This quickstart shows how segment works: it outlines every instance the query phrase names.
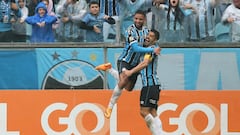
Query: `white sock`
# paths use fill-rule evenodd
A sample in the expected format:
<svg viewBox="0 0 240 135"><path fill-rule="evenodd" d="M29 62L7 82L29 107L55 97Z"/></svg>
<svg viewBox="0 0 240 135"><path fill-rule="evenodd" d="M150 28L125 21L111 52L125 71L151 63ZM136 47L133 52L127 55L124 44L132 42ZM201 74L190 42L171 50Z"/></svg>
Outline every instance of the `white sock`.
<svg viewBox="0 0 240 135"><path fill-rule="evenodd" d="M119 79L119 75L118 71L113 68L111 68L107 70L117 81L118 83Z"/></svg>
<svg viewBox="0 0 240 135"><path fill-rule="evenodd" d="M157 135L162 135L162 123L159 117L157 116L155 117L154 118L154 122L156 126L156 129L153 129L156 131Z"/></svg>
<svg viewBox="0 0 240 135"><path fill-rule="evenodd" d="M156 126L155 125L153 116L149 113L149 114L144 117L146 118L144 118L146 122L148 127L153 135L158 135L156 131L155 132Z"/></svg>
<svg viewBox="0 0 240 135"><path fill-rule="evenodd" d="M122 92L122 89L119 88L118 85L116 85L112 94L112 96L109 103L108 107L110 108L114 108L113 107L116 103L120 96Z"/></svg>

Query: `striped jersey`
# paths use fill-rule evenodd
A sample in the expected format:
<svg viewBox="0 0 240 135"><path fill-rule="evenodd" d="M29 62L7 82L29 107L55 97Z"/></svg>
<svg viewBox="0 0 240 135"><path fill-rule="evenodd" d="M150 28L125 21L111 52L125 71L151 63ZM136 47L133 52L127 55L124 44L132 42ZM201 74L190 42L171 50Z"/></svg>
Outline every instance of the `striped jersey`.
<svg viewBox="0 0 240 135"><path fill-rule="evenodd" d="M121 55L120 55L118 60L125 61L125 62L131 64L129 65L136 66L139 62L139 60L141 53L134 52L132 47L131 45L137 41L139 46L143 46L144 41L149 31L147 28L148 27L143 26L141 30L137 29L135 25L133 24L130 26L129 26L125 33L125 40L126 38L125 46Z"/></svg>
<svg viewBox="0 0 240 135"><path fill-rule="evenodd" d="M142 84L143 86L147 86L160 85L160 83L159 79L157 75L158 60L158 56L153 53L151 53L152 60L148 65L148 66L140 71L141 72ZM142 61L144 59L144 55L142 55L140 59ZM154 46L150 46L153 47L157 47L157 45L152 45Z"/></svg>
<svg viewBox="0 0 240 135"><path fill-rule="evenodd" d="M119 16L119 10L120 12L119 5L119 4L117 0L99 0L100 8L100 12L105 14L109 16Z"/></svg>

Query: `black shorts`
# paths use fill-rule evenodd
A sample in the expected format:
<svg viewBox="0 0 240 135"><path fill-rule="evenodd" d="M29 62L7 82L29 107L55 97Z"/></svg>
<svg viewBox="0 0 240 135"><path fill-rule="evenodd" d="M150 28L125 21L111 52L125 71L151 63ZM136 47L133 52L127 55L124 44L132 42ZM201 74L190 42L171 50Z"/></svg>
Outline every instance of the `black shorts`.
<svg viewBox="0 0 240 135"><path fill-rule="evenodd" d="M146 107L155 108L157 110L159 98L160 92L161 90L159 85L155 85L153 86L143 87L141 91L140 100L140 106L142 107Z"/></svg>
<svg viewBox="0 0 240 135"><path fill-rule="evenodd" d="M130 64L123 61L118 60L117 63L118 70L119 74L121 73L123 68L127 68L126 69L130 70L136 66L131 66ZM139 74L139 72L132 74L129 78L130 81L135 82L136 82L137 78L137 77Z"/></svg>

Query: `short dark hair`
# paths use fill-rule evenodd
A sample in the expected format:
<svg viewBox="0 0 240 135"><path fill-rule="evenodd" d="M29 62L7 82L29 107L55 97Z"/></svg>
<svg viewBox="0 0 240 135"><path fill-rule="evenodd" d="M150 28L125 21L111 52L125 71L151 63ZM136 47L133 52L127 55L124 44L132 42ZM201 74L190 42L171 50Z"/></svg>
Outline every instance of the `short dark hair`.
<svg viewBox="0 0 240 135"><path fill-rule="evenodd" d="M92 0L91 2L90 0L89 7L94 4L98 4L96 5L100 6L99 2L95 1L97 0Z"/></svg>
<svg viewBox="0 0 240 135"><path fill-rule="evenodd" d="M146 12L142 10L137 10L134 15L139 14L140 14L144 16L146 19Z"/></svg>
<svg viewBox="0 0 240 135"><path fill-rule="evenodd" d="M157 30L153 29L149 30L154 33L156 39L159 40L160 36L160 34Z"/></svg>

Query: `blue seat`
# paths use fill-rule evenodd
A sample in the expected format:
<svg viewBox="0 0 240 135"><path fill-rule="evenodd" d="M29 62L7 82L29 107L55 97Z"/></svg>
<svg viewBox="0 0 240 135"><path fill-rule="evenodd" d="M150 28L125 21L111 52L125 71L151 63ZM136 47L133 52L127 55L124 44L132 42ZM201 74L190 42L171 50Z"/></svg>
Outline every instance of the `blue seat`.
<svg viewBox="0 0 240 135"><path fill-rule="evenodd" d="M215 27L215 34L216 42L231 42L230 33L230 25L224 25L224 24L220 22L221 23L218 23Z"/></svg>

